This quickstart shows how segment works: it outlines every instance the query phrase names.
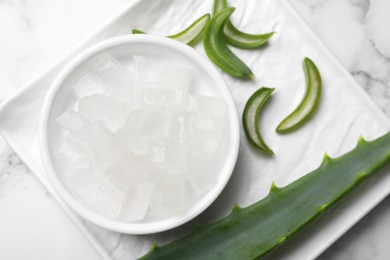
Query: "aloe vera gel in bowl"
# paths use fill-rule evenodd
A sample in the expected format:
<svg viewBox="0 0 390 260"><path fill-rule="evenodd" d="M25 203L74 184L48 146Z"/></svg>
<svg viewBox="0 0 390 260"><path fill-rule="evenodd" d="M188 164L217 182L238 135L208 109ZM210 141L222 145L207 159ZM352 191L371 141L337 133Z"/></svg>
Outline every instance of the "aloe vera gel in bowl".
<svg viewBox="0 0 390 260"><path fill-rule="evenodd" d="M86 202L103 213L123 221L138 221L144 219L157 219L175 216L187 210L214 186L219 174L214 168L213 160L221 138L221 132L226 126L226 102L222 98L190 93L193 72L190 68L167 61L160 61L141 56L134 56L122 63L111 55L106 53L71 86L77 99L73 109L67 110L55 120L66 134L58 154L65 166L70 168L70 174L66 179L67 184Z"/></svg>
<svg viewBox="0 0 390 260"><path fill-rule="evenodd" d="M45 105L41 127L41 144L45 166L51 181L62 197L81 215L102 226L121 232L138 234L162 231L186 222L210 205L222 190L230 176L237 157L239 136L237 115L229 92L215 69L188 46L170 40L149 36L115 38L102 44L72 63L57 79ZM186 50L191 54L195 58L188 58ZM217 79L208 74L215 73Z"/></svg>

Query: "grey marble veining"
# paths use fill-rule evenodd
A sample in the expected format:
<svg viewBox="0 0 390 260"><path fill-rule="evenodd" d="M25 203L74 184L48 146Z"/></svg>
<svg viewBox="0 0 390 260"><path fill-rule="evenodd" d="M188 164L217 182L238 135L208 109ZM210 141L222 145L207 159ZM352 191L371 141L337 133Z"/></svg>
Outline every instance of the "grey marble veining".
<svg viewBox="0 0 390 260"><path fill-rule="evenodd" d="M105 21L127 5L128 1L114 0L102 0L97 2L92 0L53 0L49 1L39 0L0 0L0 86L0 100L4 100L40 73L48 66L70 49L82 38L102 25ZM365 90L379 107L390 117L390 33L388 29L390 22L390 1L386 0L290 0L290 2L310 26ZM387 198L323 254L318 259L349 259L353 260L374 259L389 259L390 249L387 242L390 238L390 198ZM49 207L50 196L42 196L45 192L9 147L0 139L0 212L4 207L4 203L10 201L9 195L19 199L20 194L39 194L35 197L47 201L34 205L36 211L45 210ZM103 229L95 228L96 237L110 236L111 238L105 247L119 258L123 257L120 252L125 252L126 248L122 245L122 250L116 250L121 243L121 237ZM10 255L9 250L24 246L24 243L34 243L34 233L29 241L22 237L19 241L8 241L8 247L0 249L0 259ZM47 238L46 245L51 245L56 248L62 247L51 238ZM43 215L31 214L31 221L38 222L38 218L42 221ZM35 245L40 250L45 250L45 244ZM50 214L47 218L55 216ZM20 215L27 214L23 211ZM52 257L56 256L54 251Z"/></svg>

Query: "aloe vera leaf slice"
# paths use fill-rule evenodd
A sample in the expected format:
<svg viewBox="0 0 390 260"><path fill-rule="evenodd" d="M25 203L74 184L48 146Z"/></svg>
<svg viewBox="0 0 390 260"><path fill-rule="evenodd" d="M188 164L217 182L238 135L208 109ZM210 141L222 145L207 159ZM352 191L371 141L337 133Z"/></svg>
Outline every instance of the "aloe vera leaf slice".
<svg viewBox="0 0 390 260"><path fill-rule="evenodd" d="M259 115L263 107L264 106L274 90L275 89L262 87L258 90L250 97L245 106L242 119L243 123L244 131L249 142L258 150L266 154L273 155L273 151L268 147L264 141L260 132L259 125Z"/></svg>
<svg viewBox="0 0 390 260"><path fill-rule="evenodd" d="M276 131L281 134L288 133L300 127L306 123L316 112L320 102L321 93L322 89L322 83L321 76L318 69L312 60L306 57L303 62L303 68L305 76L306 82L306 91L304 97L296 109L283 120L277 127Z"/></svg>
<svg viewBox="0 0 390 260"><path fill-rule="evenodd" d="M199 18L193 23L188 27L186 29L179 33L174 35L168 36L167 37L180 41L187 44L191 46L193 46L200 40L203 35L203 33L207 23L210 19L210 14L206 14Z"/></svg>
<svg viewBox="0 0 390 260"><path fill-rule="evenodd" d="M236 28L228 18L224 27L224 33L227 43L233 46L244 49L250 49L259 47L266 43L274 34L274 32L267 33L263 34L249 34L241 31ZM213 15L228 7L227 0L214 0L213 11Z"/></svg>
<svg viewBox="0 0 390 260"><path fill-rule="evenodd" d="M190 234L182 238L160 247L156 245L141 259L185 259L189 260L196 259L258 259L279 246L320 216L327 210L348 194L364 180L373 175L390 162L390 132L377 139L369 142L361 138L355 149L337 158L331 158L325 155L320 166L315 170L283 188L279 188L273 185L269 194L266 198L257 202L246 208L239 208L236 204L230 215L210 225L198 227Z"/></svg>
<svg viewBox="0 0 390 260"><path fill-rule="evenodd" d="M191 46L194 46L202 37L206 25L210 18L210 14L205 14L199 18L184 30L176 34L170 36L166 36L166 37L177 40ZM140 30L134 29L132 31L133 34L146 34L146 33Z"/></svg>
<svg viewBox="0 0 390 260"><path fill-rule="evenodd" d="M228 47L223 32L223 28L226 22L230 15L234 12L235 8L231 7L225 9L211 17L210 21L206 28L204 36L204 48L207 55L212 62L219 67L224 71L233 76L241 78L245 77L249 77L254 79L254 75L248 66L235 55Z"/></svg>

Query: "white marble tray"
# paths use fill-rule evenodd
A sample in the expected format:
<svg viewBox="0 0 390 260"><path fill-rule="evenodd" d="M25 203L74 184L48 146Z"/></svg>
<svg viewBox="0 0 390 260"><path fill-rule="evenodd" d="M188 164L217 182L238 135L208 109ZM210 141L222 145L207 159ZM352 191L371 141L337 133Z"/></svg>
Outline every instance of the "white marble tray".
<svg viewBox="0 0 390 260"><path fill-rule="evenodd" d="M242 206L246 206L266 196L273 181L282 187L318 166L325 149L333 157L352 149L360 133L369 139L379 136L390 129L389 121L333 57L284 0L245 1L231 0L232 5L236 6L237 10L232 19L248 31L254 32L276 30L277 34L265 49L250 51L235 50L239 56L252 67L258 82L242 82L223 74L233 94L240 114L248 97L260 86L276 87L277 91L262 118L263 131L265 138L277 155L274 160L252 152L243 135L241 144L239 160L231 181L223 194L199 219L201 223L207 223L228 214L234 202L238 202ZM89 38L0 107L0 132L15 151L59 202L81 230L104 257L119 259L137 257L149 248L151 241L169 241L190 230L191 223L172 231L150 236L136 236L122 235L100 229L89 223L84 222L57 198L49 183L41 165L37 143L37 125L43 100L53 79L66 62L86 47L107 38L128 33L135 28L163 35L178 31L183 25L211 10L212 1L198 1L166 0L162 1L142 0L135 2L104 27ZM367 183L337 207L272 254L272 259L312 259L317 256L386 196L390 191L390 175L382 175ZM316 116L307 126L290 135L278 136L274 130L278 122L294 107L301 97L304 87L303 73L300 65L304 56L308 56L316 62L324 78L324 93L322 103ZM103 242L104 249L96 242L96 238ZM202 46L198 45L197 50L203 54Z"/></svg>

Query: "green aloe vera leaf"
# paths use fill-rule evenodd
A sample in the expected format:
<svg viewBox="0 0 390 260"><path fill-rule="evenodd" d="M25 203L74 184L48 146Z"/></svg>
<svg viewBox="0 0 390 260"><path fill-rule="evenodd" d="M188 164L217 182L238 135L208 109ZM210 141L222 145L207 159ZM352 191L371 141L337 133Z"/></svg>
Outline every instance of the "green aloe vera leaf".
<svg viewBox="0 0 390 260"><path fill-rule="evenodd" d="M193 46L202 38L204 30L206 27L207 23L210 19L210 14L205 14L180 33L173 35L167 37L183 42L191 46Z"/></svg>
<svg viewBox="0 0 390 260"><path fill-rule="evenodd" d="M269 194L266 198L257 202L246 208L240 208L236 205L230 215L212 224L197 229L188 235L161 247L154 245L150 251L140 259L184 259L188 260L195 259L257 259L279 246L318 217L325 211L345 196L365 179L373 175L390 161L390 132L377 139L369 142L361 138L353 150L337 158L331 158L325 155L321 164L318 168L283 188L279 188L273 185Z"/></svg>
<svg viewBox="0 0 390 260"><path fill-rule="evenodd" d="M236 10L232 7L223 10L212 17L206 28L204 35L204 48L207 55L212 62L219 67L224 71L233 76L241 78L248 77L254 79L254 75L248 66L235 55L228 47L223 32L223 28L229 16Z"/></svg>
<svg viewBox="0 0 390 260"><path fill-rule="evenodd" d="M249 34L241 31L236 28L228 18L224 27L224 33L227 43L231 45L239 48L248 49L256 48L261 46L267 42L274 34L274 32L267 33L263 34ZM228 6L227 0L214 0L213 11L213 15L227 8Z"/></svg>
<svg viewBox="0 0 390 260"><path fill-rule="evenodd" d="M273 151L268 147L264 141L260 132L259 125L259 115L263 107L264 106L274 90L275 89L262 87L258 90L250 97L245 106L243 114L243 123L244 131L249 142L258 150L266 154L273 155Z"/></svg>
<svg viewBox="0 0 390 260"><path fill-rule="evenodd" d="M321 96L322 84L321 76L318 69L312 60L305 58L303 62L303 66L306 82L306 91L304 97L296 109L283 120L277 127L276 131L281 134L290 132L302 126L314 115L317 110Z"/></svg>
<svg viewBox="0 0 390 260"><path fill-rule="evenodd" d="M191 46L193 46L202 38L204 30L208 21L210 20L210 14L205 14L199 18L184 30L174 35L168 36L166 36L166 37L177 40ZM134 34L145 34L145 32L135 29L133 29L132 32Z"/></svg>

